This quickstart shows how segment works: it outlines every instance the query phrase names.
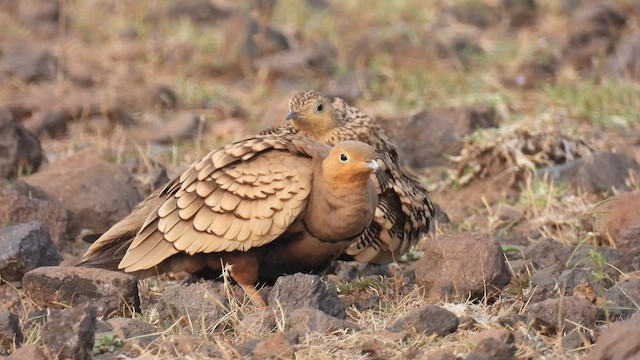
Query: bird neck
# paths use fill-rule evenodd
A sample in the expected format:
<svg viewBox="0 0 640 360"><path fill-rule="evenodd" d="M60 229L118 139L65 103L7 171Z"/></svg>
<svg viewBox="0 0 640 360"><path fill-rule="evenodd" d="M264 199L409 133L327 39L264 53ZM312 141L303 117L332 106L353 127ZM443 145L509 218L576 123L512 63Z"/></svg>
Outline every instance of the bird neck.
<svg viewBox="0 0 640 360"><path fill-rule="evenodd" d="M327 164L327 162L322 162L322 174L324 182L337 194L343 195L352 194L360 192L362 193L366 192L367 186L366 184L370 177L370 172L356 171L351 172L349 171L339 170L334 167Z"/></svg>

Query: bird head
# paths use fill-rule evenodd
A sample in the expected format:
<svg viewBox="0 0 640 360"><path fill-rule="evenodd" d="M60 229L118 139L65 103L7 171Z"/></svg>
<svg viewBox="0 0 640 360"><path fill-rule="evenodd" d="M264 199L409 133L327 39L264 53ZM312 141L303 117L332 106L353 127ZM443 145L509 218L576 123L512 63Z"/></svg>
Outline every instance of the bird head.
<svg viewBox="0 0 640 360"><path fill-rule="evenodd" d="M333 107L331 99L327 96L316 91L305 91L295 95L289 102L289 112L286 119L296 130L304 132L306 135L315 139L320 139L339 126L343 118L342 114Z"/></svg>
<svg viewBox="0 0 640 360"><path fill-rule="evenodd" d="M353 185L360 186L368 181L372 173L377 170L379 166L376 160L376 153L374 148L367 144L357 141L342 141L334 146L322 163L324 175L332 182L337 182L344 186Z"/></svg>

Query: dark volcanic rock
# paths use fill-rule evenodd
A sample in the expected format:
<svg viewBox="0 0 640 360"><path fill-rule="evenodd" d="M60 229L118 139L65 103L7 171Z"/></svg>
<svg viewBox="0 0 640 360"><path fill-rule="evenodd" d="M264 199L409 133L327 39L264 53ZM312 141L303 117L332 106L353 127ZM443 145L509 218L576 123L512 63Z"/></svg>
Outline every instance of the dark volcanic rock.
<svg viewBox="0 0 640 360"><path fill-rule="evenodd" d="M282 310L285 314L290 313L296 309L307 307L320 310L332 316L342 319L346 317L345 310L345 306L338 297L335 291L331 290L327 284L323 282L319 276L298 273L293 275L279 277L273 287L269 295L268 302L269 306L278 313Z"/></svg>
<svg viewBox="0 0 640 360"><path fill-rule="evenodd" d="M0 107L0 155L0 177L5 178L37 171L42 163L43 159L42 149L38 138L19 123L8 110Z"/></svg>
<svg viewBox="0 0 640 360"><path fill-rule="evenodd" d="M12 281L18 281L22 279L25 273L38 267L50 265L57 265L63 260L58 251L51 241L48 233L43 224L34 220L33 222L11 226L0 229L0 276L3 280Z"/></svg>
<svg viewBox="0 0 640 360"><path fill-rule="evenodd" d="M640 33L637 32L623 38L617 43L615 51L608 59L608 64L609 72L614 76L622 78L640 79Z"/></svg>
<svg viewBox="0 0 640 360"><path fill-rule="evenodd" d="M569 40L564 50L565 58L579 70L586 70L598 64L599 57L607 54L612 51L621 31L627 22L626 16L614 9L603 4L595 2L589 2L579 8L574 12L570 22L569 30L570 28Z"/></svg>
<svg viewBox="0 0 640 360"><path fill-rule="evenodd" d="M524 249L523 252L524 258L530 260L536 269L543 269L551 267L563 268L571 255L571 248L550 238L545 238L540 240L533 242Z"/></svg>
<svg viewBox="0 0 640 360"><path fill-rule="evenodd" d="M442 336L455 332L459 326L459 321L455 314L439 306L433 305L425 305L408 313L397 320L391 325L390 330L395 332L404 331L419 333L423 333L426 335L430 335L434 334Z"/></svg>
<svg viewBox="0 0 640 360"><path fill-rule="evenodd" d="M463 147L463 138L479 128L497 127L498 123L497 115L494 109L483 105L478 105L473 107L453 108L442 108L419 112L413 115L387 119L381 119L380 124L390 135L397 147L401 161L410 166L420 168L444 164L446 160L445 155L458 155Z"/></svg>
<svg viewBox="0 0 640 360"><path fill-rule="evenodd" d="M27 82L38 82L51 79L55 76L58 66L56 57L45 49L35 45L23 42L19 42L7 47L2 50L5 54L0 65L0 73L9 76L16 77L22 81Z"/></svg>
<svg viewBox="0 0 640 360"><path fill-rule="evenodd" d="M12 313L8 310L0 310L0 353L4 352L4 353L12 347L14 343L19 347L22 343L24 339L19 320L18 316Z"/></svg>
<svg viewBox="0 0 640 360"><path fill-rule="evenodd" d="M526 26L532 25L536 20L538 8L536 0L502 0L501 3L509 22L509 26L517 29Z"/></svg>
<svg viewBox="0 0 640 360"><path fill-rule="evenodd" d="M556 332L569 332L576 328L578 324L590 329L594 329L597 316L597 308L589 301L583 298L573 296L557 299L551 299L528 305L528 317L535 327L539 328L548 333L552 334Z"/></svg>
<svg viewBox="0 0 640 360"><path fill-rule="evenodd" d="M130 318L116 317L108 320L107 323L112 327L113 331L119 335L124 339L128 339L134 337L138 337L148 335L157 332L157 330L155 326L147 322L134 318Z"/></svg>
<svg viewBox="0 0 640 360"><path fill-rule="evenodd" d="M531 285L530 290L526 295L528 300L532 302L537 302L560 296L559 292L560 292L558 284L558 278L561 272L559 266L549 266L535 272L532 276L530 280Z"/></svg>
<svg viewBox="0 0 640 360"><path fill-rule="evenodd" d="M640 303L640 279L630 279L623 281L621 281L605 291L604 297L607 302L606 308L608 313L624 319L631 317L634 314L638 312L638 307Z"/></svg>
<svg viewBox="0 0 640 360"><path fill-rule="evenodd" d="M630 319L613 324L603 331L597 340L595 346L589 354L583 360L623 360L638 359L640 356L640 337L638 337L638 329L640 329L640 316L636 316Z"/></svg>
<svg viewBox="0 0 640 360"><path fill-rule="evenodd" d="M189 318L192 322L196 322L202 326L217 326L222 327L227 326L223 320L227 316L228 310L228 302L224 294L223 284L213 281L208 281L178 286L164 291L156 306L156 308L161 315L163 320L170 324L183 317L186 322Z"/></svg>
<svg viewBox="0 0 640 360"><path fill-rule="evenodd" d="M329 315L322 311L310 308L299 308L290 313L287 317L287 325L299 334L304 334L309 331L313 332L326 333L344 329L356 330L358 326L345 320L339 319Z"/></svg>
<svg viewBox="0 0 640 360"><path fill-rule="evenodd" d="M96 309L90 304L84 304L61 312L52 317L41 329L41 338L43 343L49 350L55 356L60 359L73 359L77 360L92 359L96 321Z"/></svg>
<svg viewBox="0 0 640 360"><path fill-rule="evenodd" d="M176 114L169 120L157 119L154 125L146 126L141 126L131 131L133 138L142 143L151 142L166 144L174 143L181 140L192 139L196 136L201 125L202 121L200 116L190 111L183 111Z"/></svg>
<svg viewBox="0 0 640 360"><path fill-rule="evenodd" d="M100 269L77 267L40 267L25 274L23 281L23 288L29 293L31 300L42 306L58 307L62 304L75 305L85 303L91 303L99 315L107 315L114 311L118 311L127 313L131 310L139 311L139 302L137 280L132 275Z"/></svg>
<svg viewBox="0 0 640 360"><path fill-rule="evenodd" d="M72 119L71 115L67 112L62 111L60 112L52 112L40 113L35 115L24 123L25 128L26 128L33 133L39 136L44 133L45 134L52 138L59 138L67 134L67 125Z"/></svg>
<svg viewBox="0 0 640 360"><path fill-rule="evenodd" d="M167 15L178 18L185 17L195 22L203 22L212 23L225 18L228 14L228 12L216 6L207 0L183 0L172 5L168 10Z"/></svg>
<svg viewBox="0 0 640 360"><path fill-rule="evenodd" d="M51 164L38 173L21 179L22 187L33 188L45 194L47 198L60 204L70 212L69 231L72 236L77 235L81 230L86 228L98 233L106 231L109 227L126 216L141 199L132 176L125 167L105 162L99 154L93 149L86 149L76 154Z"/></svg>
<svg viewBox="0 0 640 360"><path fill-rule="evenodd" d="M0 185L0 226L5 226L33 221L40 221L47 227L52 242L57 245L61 245L66 238L67 224L67 213L65 209L55 203L25 196L10 188Z"/></svg>
<svg viewBox="0 0 640 360"><path fill-rule="evenodd" d="M499 339L493 338L488 338L481 341L466 358L468 360L510 360L515 358L516 349L513 344L508 344Z"/></svg>
<svg viewBox="0 0 640 360"><path fill-rule="evenodd" d="M429 241L424 249L424 256L414 264L417 284L424 286L429 297L434 299L449 298L453 297L466 299L469 297L473 299L483 298L485 295L492 296L510 282L511 275L500 247L491 236L477 233L459 233L461 234L440 236Z"/></svg>
<svg viewBox="0 0 640 360"><path fill-rule="evenodd" d="M629 189L625 181L629 176L630 170L640 174L640 166L633 156L624 152L601 152L595 154L590 158L583 158L584 164L585 165L581 166L572 182L588 191L611 191L612 189L623 190Z"/></svg>

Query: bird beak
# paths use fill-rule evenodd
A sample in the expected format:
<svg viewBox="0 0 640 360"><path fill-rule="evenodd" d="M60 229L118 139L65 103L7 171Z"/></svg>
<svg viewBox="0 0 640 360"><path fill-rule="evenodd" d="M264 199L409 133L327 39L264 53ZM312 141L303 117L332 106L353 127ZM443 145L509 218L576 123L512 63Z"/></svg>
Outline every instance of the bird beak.
<svg viewBox="0 0 640 360"><path fill-rule="evenodd" d="M374 171L378 170L379 168L379 166L376 160L374 159L369 161L368 161L365 163L367 168L371 169Z"/></svg>
<svg viewBox="0 0 640 360"><path fill-rule="evenodd" d="M300 114L299 112L291 111L287 114L286 119L287 120L294 120L298 118Z"/></svg>

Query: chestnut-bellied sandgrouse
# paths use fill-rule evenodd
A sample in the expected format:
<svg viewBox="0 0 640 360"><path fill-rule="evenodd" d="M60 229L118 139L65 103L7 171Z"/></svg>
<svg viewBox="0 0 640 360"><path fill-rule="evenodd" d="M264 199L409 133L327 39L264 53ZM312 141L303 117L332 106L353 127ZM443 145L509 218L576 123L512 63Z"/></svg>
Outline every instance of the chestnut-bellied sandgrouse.
<svg viewBox="0 0 640 360"><path fill-rule="evenodd" d="M331 145L347 140L357 140L371 145L378 151L380 169L372 177L376 186L379 199L373 222L353 245L346 250L346 257L362 262L385 263L396 261L414 245L428 232L435 215L435 209L426 190L415 180L407 175L401 170L396 149L391 140L379 126L374 119L337 97L330 97L316 91L305 91L295 95L289 102L288 124L265 130L262 134L280 135L297 133L326 144Z"/></svg>
<svg viewBox="0 0 640 360"><path fill-rule="evenodd" d="M298 272L320 272L356 240L372 221L377 204L377 194L370 176L378 167L374 148L359 141L343 141L332 147L292 133L251 137L215 150L189 166L180 176L154 192L135 208L131 214L116 224L96 240L84 255L81 265L119 270L142 276L171 271L184 271L195 273L205 270L221 271L224 264L231 265L229 274L245 291L254 303L265 305L255 288L257 282L274 282L278 276Z"/></svg>

